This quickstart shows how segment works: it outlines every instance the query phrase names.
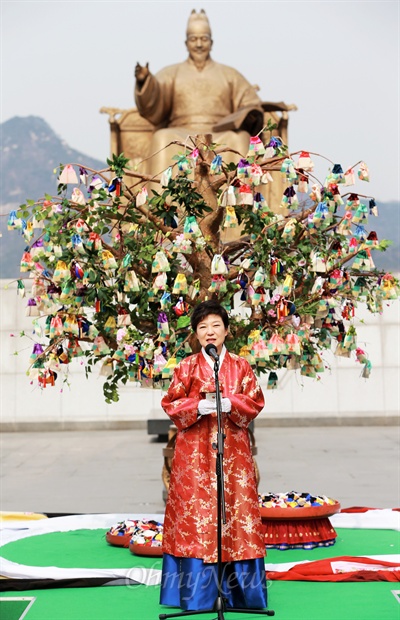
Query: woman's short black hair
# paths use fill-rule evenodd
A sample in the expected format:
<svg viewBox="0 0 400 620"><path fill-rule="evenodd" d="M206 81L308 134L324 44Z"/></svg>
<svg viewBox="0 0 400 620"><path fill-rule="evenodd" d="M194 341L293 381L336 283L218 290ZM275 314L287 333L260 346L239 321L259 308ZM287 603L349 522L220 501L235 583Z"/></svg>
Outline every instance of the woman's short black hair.
<svg viewBox="0 0 400 620"><path fill-rule="evenodd" d="M229 325L229 319L228 314L224 307L218 302L214 300L207 300L197 305L194 310L191 317L191 325L194 332L196 331L198 324L208 316L212 314L217 315L221 318L226 329L228 329Z"/></svg>

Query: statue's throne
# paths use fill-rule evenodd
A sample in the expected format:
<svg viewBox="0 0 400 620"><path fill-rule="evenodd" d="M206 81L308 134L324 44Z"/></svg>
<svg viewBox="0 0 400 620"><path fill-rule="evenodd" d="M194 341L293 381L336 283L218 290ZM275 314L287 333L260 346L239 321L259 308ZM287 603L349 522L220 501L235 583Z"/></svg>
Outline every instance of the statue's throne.
<svg viewBox="0 0 400 620"><path fill-rule="evenodd" d="M109 114L110 134L110 154L123 154L130 159L130 166L135 167L143 160L151 155L150 150L151 136L155 129L153 125L141 116L136 108L125 109L102 107L99 112ZM279 136L286 145L288 145L288 129L289 111L298 109L292 104L288 105L282 102L263 102L262 107L264 111L264 127L270 119L276 126L271 135ZM281 174L273 174L274 182L267 186L267 191L263 192L270 206L276 206L280 202L285 185ZM271 134L269 133L260 136L264 143L270 139Z"/></svg>

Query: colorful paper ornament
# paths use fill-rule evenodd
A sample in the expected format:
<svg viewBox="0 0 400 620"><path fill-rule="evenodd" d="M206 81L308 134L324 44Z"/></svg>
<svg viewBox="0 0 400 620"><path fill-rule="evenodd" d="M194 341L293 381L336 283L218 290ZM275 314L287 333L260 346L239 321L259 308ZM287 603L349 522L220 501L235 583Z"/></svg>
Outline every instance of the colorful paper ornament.
<svg viewBox="0 0 400 620"><path fill-rule="evenodd" d="M66 279L70 277L70 271L65 262L60 260L58 261L57 262L56 267L53 274L53 281L56 282L61 282Z"/></svg>
<svg viewBox="0 0 400 620"><path fill-rule="evenodd" d="M159 337L160 340L164 342L169 340L170 333L167 314L163 311L158 314L157 321L157 326Z"/></svg>
<svg viewBox="0 0 400 620"><path fill-rule="evenodd" d="M164 272L168 272L170 271L170 267L166 254L161 250L156 252L155 256L152 263L152 273Z"/></svg>
<svg viewBox="0 0 400 620"><path fill-rule="evenodd" d="M395 279L392 274L386 273L382 278L379 287L383 300L393 300L398 299L399 294L399 290Z"/></svg>
<svg viewBox="0 0 400 620"><path fill-rule="evenodd" d="M141 206L145 205L148 199L148 191L145 185L137 194L136 197L136 204L137 206Z"/></svg>
<svg viewBox="0 0 400 620"><path fill-rule="evenodd" d="M82 184L87 185L88 177L88 173L86 169L82 167L79 167L79 177Z"/></svg>
<svg viewBox="0 0 400 620"><path fill-rule="evenodd" d="M110 355L111 351L104 339L101 335L99 335L94 338L94 341L92 347L92 352L97 356Z"/></svg>
<svg viewBox="0 0 400 620"><path fill-rule="evenodd" d="M69 164L63 168L63 169L58 179L58 183L61 184L78 184L78 179L75 171L73 166Z"/></svg>
<svg viewBox="0 0 400 620"><path fill-rule="evenodd" d="M369 206L370 214L376 216L377 218L378 214L378 209L376 203L374 199L370 199L369 202Z"/></svg>
<svg viewBox="0 0 400 620"><path fill-rule="evenodd" d="M326 258L322 256L319 252L313 250L310 254L311 264L311 270L317 273L325 273L327 270L327 263Z"/></svg>
<svg viewBox="0 0 400 620"><path fill-rule="evenodd" d="M189 161L186 155L180 155L176 157L177 161L177 167L179 172L185 174L189 174L191 170L191 166Z"/></svg>
<svg viewBox="0 0 400 620"><path fill-rule="evenodd" d="M355 184L355 179L354 170L351 168L345 172L345 181L344 185L346 186L350 186Z"/></svg>
<svg viewBox="0 0 400 620"><path fill-rule="evenodd" d="M210 174L212 175L216 175L221 173L222 167L222 156L220 155L216 155L213 159L210 165Z"/></svg>
<svg viewBox="0 0 400 620"><path fill-rule="evenodd" d="M167 360L167 362L161 371L162 379L171 379L175 368L177 365L177 359L176 357L172 357Z"/></svg>
<svg viewBox="0 0 400 620"><path fill-rule="evenodd" d="M233 206L227 206L225 210L225 216L223 226L225 228L234 228L238 226L238 221L237 217L236 212Z"/></svg>
<svg viewBox="0 0 400 620"><path fill-rule="evenodd" d="M342 167L340 164L334 164L331 171L328 175L326 181L327 185L333 182L337 184L344 184L345 181L344 174Z"/></svg>
<svg viewBox="0 0 400 620"><path fill-rule="evenodd" d="M236 197L235 190L236 188L232 185L227 188L227 190L223 193L221 201L221 206L235 206L237 202Z"/></svg>
<svg viewBox="0 0 400 620"><path fill-rule="evenodd" d="M314 168L314 164L311 159L310 154L309 152L303 151L299 154L299 158L297 164L297 168L306 171L312 172Z"/></svg>
<svg viewBox="0 0 400 620"><path fill-rule="evenodd" d="M175 279L172 290L172 294L178 295L181 294L186 294L188 291L188 286L186 276L184 273L178 273Z"/></svg>
<svg viewBox="0 0 400 620"><path fill-rule="evenodd" d="M358 173L358 178L363 181L369 182L370 181L369 170L365 162L361 162L359 166Z"/></svg>
<svg viewBox="0 0 400 620"><path fill-rule="evenodd" d="M200 149L196 148L189 154L189 158L191 166L194 169L196 166L199 155L199 150Z"/></svg>
<svg viewBox="0 0 400 620"><path fill-rule="evenodd" d="M201 230L194 215L190 215L185 218L183 230L183 234L186 239L194 239L202 235Z"/></svg>
<svg viewBox="0 0 400 620"><path fill-rule="evenodd" d="M363 203L362 202L356 210L352 218L352 222L355 224L358 224L362 222L366 222L368 219L368 208L366 204Z"/></svg>
<svg viewBox="0 0 400 620"><path fill-rule="evenodd" d="M352 217L351 212L347 212L342 219L338 225L337 229L336 229L338 234L341 235L347 236L347 235L351 234L351 223Z"/></svg>
<svg viewBox="0 0 400 620"><path fill-rule="evenodd" d="M310 199L317 203L321 202L322 198L321 189L320 185L316 184L315 183L312 187L310 194Z"/></svg>
<svg viewBox="0 0 400 620"><path fill-rule="evenodd" d="M120 308L118 309L117 322L117 326L120 327L124 327L128 326L132 324L131 317L128 311L124 308Z"/></svg>
<svg viewBox="0 0 400 620"><path fill-rule="evenodd" d="M172 177L172 167L169 167L162 173L160 182L162 187L167 187Z"/></svg>
<svg viewBox="0 0 400 620"><path fill-rule="evenodd" d="M247 161L248 160L243 158L239 160L237 167L237 178L243 182L250 178L250 172L251 164Z"/></svg>
<svg viewBox="0 0 400 620"><path fill-rule="evenodd" d="M176 236L176 237L173 241L173 246L172 251L177 252L184 254L191 254L192 252L192 242L189 238L185 238L185 236L182 232L182 234Z"/></svg>
<svg viewBox="0 0 400 620"><path fill-rule="evenodd" d="M297 178L297 174L294 166L294 162L291 158L286 158L282 163L281 168L281 172L285 174L288 181L293 181Z"/></svg>
<svg viewBox="0 0 400 620"><path fill-rule="evenodd" d="M252 282L252 286L253 286L255 290L256 288L264 286L267 278L266 272L263 266L261 265L260 265L254 275L253 281Z"/></svg>
<svg viewBox="0 0 400 620"><path fill-rule="evenodd" d="M64 331L73 335L79 337L79 328L78 321L76 315L72 314L67 314L64 319L63 327Z"/></svg>
<svg viewBox="0 0 400 620"><path fill-rule="evenodd" d="M74 188L71 195L71 202L82 206L86 205L86 201L83 192L78 188Z"/></svg>
<svg viewBox="0 0 400 620"><path fill-rule="evenodd" d="M63 322L60 316L58 315L54 315L56 316L51 317L50 321L49 334L50 339L51 339L62 336L64 333Z"/></svg>
<svg viewBox="0 0 400 620"><path fill-rule="evenodd" d="M31 252L25 251L22 256L20 264L20 271L23 272L27 272L33 269L34 265L34 262L30 253Z"/></svg>
<svg viewBox="0 0 400 620"><path fill-rule="evenodd" d="M271 390L272 389L277 389L278 380L278 376L276 372L271 370L268 376L267 389Z"/></svg>
<svg viewBox="0 0 400 620"><path fill-rule="evenodd" d="M298 208L299 204L297 196L295 189L293 185L287 187L283 193L283 196L281 201L280 206L285 209L286 208L293 209Z"/></svg>
<svg viewBox="0 0 400 620"><path fill-rule="evenodd" d="M265 199L262 193L258 192L257 191L254 195L253 204L253 212L256 213L263 205L264 202L265 204Z"/></svg>
<svg viewBox="0 0 400 620"><path fill-rule="evenodd" d="M282 291L283 295L288 296L290 295L293 285L294 279L293 281L293 276L289 274L287 274L282 285Z"/></svg>
<svg viewBox="0 0 400 620"><path fill-rule="evenodd" d="M140 291L140 287L139 280L135 271L133 270L129 270L125 275L124 286L123 290L126 292L138 292Z"/></svg>
<svg viewBox="0 0 400 620"><path fill-rule="evenodd" d="M89 249L93 249L97 251L101 249L102 247L102 242L101 238L99 234L94 232L90 232L86 244L89 248Z"/></svg>
<svg viewBox="0 0 400 620"><path fill-rule="evenodd" d="M356 256L352 265L352 269L359 271L368 272L374 269L374 264L370 255L369 251L360 250Z"/></svg>
<svg viewBox="0 0 400 620"><path fill-rule="evenodd" d="M286 337L286 343L288 352L297 355L301 355L301 341L298 335L293 332L290 332Z"/></svg>
<svg viewBox="0 0 400 620"><path fill-rule="evenodd" d="M228 273L228 269L222 255L218 254L217 254L213 256L213 257L211 265L211 275L224 275Z"/></svg>
<svg viewBox="0 0 400 620"><path fill-rule="evenodd" d="M281 336L276 332L274 332L269 340L267 344L267 347L270 353L270 354L274 355L283 353L286 349L286 345L285 342Z"/></svg>
<svg viewBox="0 0 400 620"><path fill-rule="evenodd" d="M255 136L250 138L249 149L246 158L257 157L265 154L265 148L263 143L259 137L260 136Z"/></svg>
<svg viewBox="0 0 400 620"><path fill-rule="evenodd" d="M38 309L36 300L34 298L30 298L28 301L25 313L27 317L38 316L40 315L39 309Z"/></svg>
<svg viewBox="0 0 400 620"><path fill-rule="evenodd" d="M286 241L292 241L295 235L296 229L296 224L297 222L295 218L291 218L287 220L287 221L282 232L282 238Z"/></svg>
<svg viewBox="0 0 400 620"><path fill-rule="evenodd" d="M240 187L237 198L237 204L240 205L253 205L253 193L250 186L246 184L244 184L240 186Z"/></svg>
<svg viewBox="0 0 400 620"><path fill-rule="evenodd" d="M220 294L226 293L227 289L227 284L225 279L223 275L213 275L211 281L210 288L209 286L208 291L215 293L222 293Z"/></svg>
<svg viewBox="0 0 400 620"><path fill-rule="evenodd" d="M33 226L32 222L27 222L25 227L23 231L24 238L29 242L33 235L34 229L33 231Z"/></svg>
<svg viewBox="0 0 400 620"><path fill-rule="evenodd" d="M300 175L300 176L298 179L298 192L301 193L307 193L308 191L308 176L304 175Z"/></svg>
<svg viewBox="0 0 400 620"><path fill-rule="evenodd" d="M252 183L254 186L258 186L260 184L263 174L263 172L261 166L257 164L253 164L251 167L250 171L250 175Z"/></svg>
<svg viewBox="0 0 400 620"><path fill-rule="evenodd" d="M117 269L118 268L118 264L113 254L108 250L102 250L101 253L101 258L104 269L108 271L112 271Z"/></svg>
<svg viewBox="0 0 400 620"><path fill-rule="evenodd" d="M154 280L152 287L153 291L165 291L167 287L168 281L168 277L166 273L162 272L158 274Z"/></svg>
<svg viewBox="0 0 400 620"><path fill-rule="evenodd" d="M121 196L122 188L122 179L118 177L114 177L111 182L107 189L110 194L114 194L117 197Z"/></svg>

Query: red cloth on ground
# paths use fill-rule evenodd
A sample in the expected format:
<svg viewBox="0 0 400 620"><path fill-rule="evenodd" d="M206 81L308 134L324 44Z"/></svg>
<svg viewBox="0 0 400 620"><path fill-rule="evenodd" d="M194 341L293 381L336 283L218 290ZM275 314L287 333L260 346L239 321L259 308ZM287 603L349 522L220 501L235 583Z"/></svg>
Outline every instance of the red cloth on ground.
<svg viewBox="0 0 400 620"><path fill-rule="evenodd" d="M335 582L354 582L377 581L400 582L400 564L391 562L382 561L364 557L344 556L340 556L317 561L298 564L287 571L280 572L276 571L267 572L267 579L273 580ZM347 563L347 565L335 566L336 562ZM368 568L364 567L368 564Z"/></svg>

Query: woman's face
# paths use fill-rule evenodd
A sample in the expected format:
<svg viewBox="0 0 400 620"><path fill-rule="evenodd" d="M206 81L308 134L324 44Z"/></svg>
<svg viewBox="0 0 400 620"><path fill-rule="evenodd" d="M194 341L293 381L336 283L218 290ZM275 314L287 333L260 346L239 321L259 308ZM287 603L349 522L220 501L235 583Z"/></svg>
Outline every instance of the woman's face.
<svg viewBox="0 0 400 620"><path fill-rule="evenodd" d="M198 323L196 331L196 335L201 346L205 348L209 344L213 344L216 348L219 355L221 354L222 347L229 329L225 328L222 318L219 316L214 314L210 314Z"/></svg>

